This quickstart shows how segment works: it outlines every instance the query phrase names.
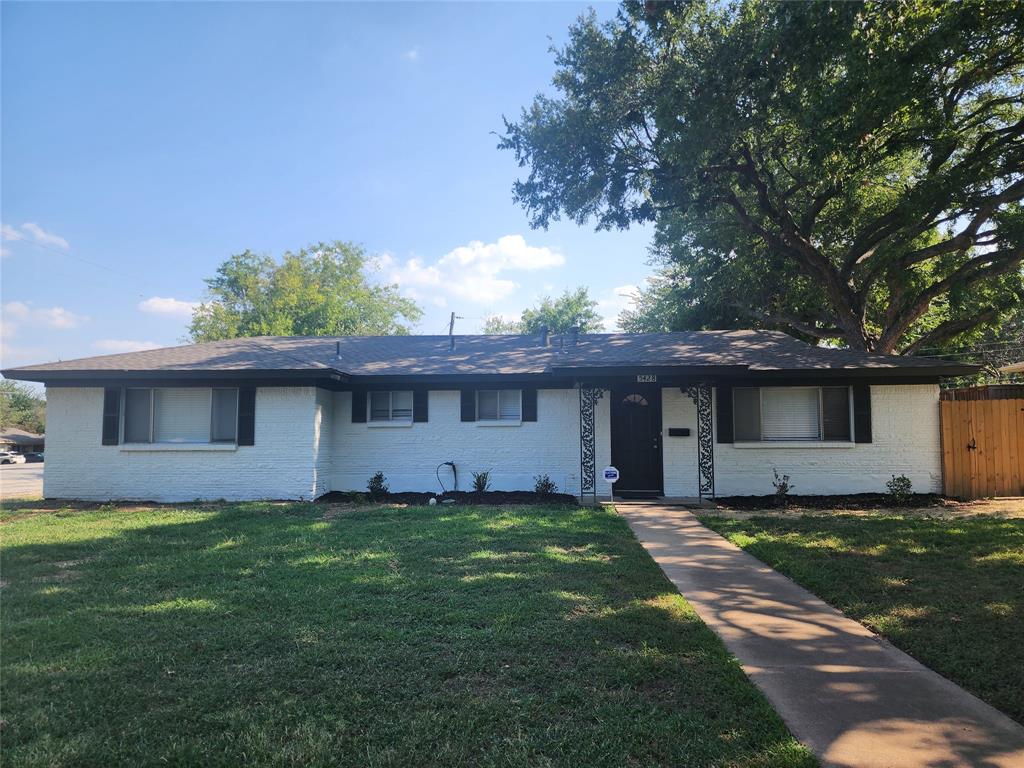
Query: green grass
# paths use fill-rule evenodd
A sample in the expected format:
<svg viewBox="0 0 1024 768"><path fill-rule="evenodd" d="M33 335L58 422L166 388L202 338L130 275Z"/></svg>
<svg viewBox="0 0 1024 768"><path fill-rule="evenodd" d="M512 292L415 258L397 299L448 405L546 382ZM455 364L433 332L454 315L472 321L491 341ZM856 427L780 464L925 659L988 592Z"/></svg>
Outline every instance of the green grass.
<svg viewBox="0 0 1024 768"><path fill-rule="evenodd" d="M1024 520L988 518L942 519L883 514L876 516L755 517L743 520L702 515L703 522L775 569L781 571L851 617L877 631L906 652L1020 722L1024 722Z"/></svg>
<svg viewBox="0 0 1024 768"><path fill-rule="evenodd" d="M325 506L240 504L11 515L2 527L3 747L5 765L231 765L480 766L806 766L815 764L734 661L642 550L621 519L603 508L352 508L325 519Z"/></svg>

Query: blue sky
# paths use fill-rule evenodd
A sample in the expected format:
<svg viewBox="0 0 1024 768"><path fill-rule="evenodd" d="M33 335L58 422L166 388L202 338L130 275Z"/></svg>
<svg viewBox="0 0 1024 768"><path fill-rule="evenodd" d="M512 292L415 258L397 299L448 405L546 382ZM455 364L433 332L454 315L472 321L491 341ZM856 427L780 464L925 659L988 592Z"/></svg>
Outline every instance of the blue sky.
<svg viewBox="0 0 1024 768"><path fill-rule="evenodd" d="M548 45L563 42L570 23L590 6L576 3L470 4L178 3L2 3L1 260L4 366L179 343L185 333L189 310L221 260L246 248L275 255L320 240L353 240L380 257L374 279L399 283L427 312L417 332L442 333L450 310L464 316L456 330L474 333L488 314L514 315L543 295L586 284L606 317L613 318L626 302L624 295L647 275L649 231L597 232L565 221L535 232L509 191L519 171L511 154L495 149L502 115L515 116L537 91L549 89L554 67ZM594 4L599 17L614 15L614 4Z"/></svg>

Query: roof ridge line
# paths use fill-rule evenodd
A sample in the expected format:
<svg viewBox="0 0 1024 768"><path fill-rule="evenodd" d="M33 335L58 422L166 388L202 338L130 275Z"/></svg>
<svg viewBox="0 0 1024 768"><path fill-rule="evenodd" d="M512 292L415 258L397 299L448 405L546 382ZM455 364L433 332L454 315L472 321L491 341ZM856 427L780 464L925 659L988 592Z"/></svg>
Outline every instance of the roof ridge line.
<svg viewBox="0 0 1024 768"><path fill-rule="evenodd" d="M244 339L248 342L262 349L266 350L275 354L279 354L304 364L310 364L326 370L332 370L344 374L345 372L322 363L314 359L304 359L284 350L277 349L269 345L263 344L256 340L258 338L274 338L272 337L239 337Z"/></svg>

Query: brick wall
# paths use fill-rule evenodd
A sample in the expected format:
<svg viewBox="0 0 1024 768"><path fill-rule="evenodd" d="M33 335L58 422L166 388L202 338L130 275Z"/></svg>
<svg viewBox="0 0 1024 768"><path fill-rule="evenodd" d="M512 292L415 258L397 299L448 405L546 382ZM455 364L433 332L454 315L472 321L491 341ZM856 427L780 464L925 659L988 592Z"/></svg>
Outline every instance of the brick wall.
<svg viewBox="0 0 1024 768"><path fill-rule="evenodd" d="M715 443L715 475L717 496L772 494L773 466L782 474L789 474L794 494L838 494L886 491L885 484L893 475L905 474L912 480L914 492L941 492L941 455L939 429L939 391L937 385L877 385L871 387L873 443L854 443L844 448L806 447L740 448L730 444Z"/></svg>
<svg viewBox="0 0 1024 768"><path fill-rule="evenodd" d="M102 388L47 388L47 444L43 495L52 498L76 498L92 500L127 499L162 501L182 501L200 499L309 499L314 493L314 423L316 392L314 388L258 388L256 399L255 445L222 450L185 449L135 451L122 446L101 446L103 392Z"/></svg>
<svg viewBox="0 0 1024 768"><path fill-rule="evenodd" d="M44 494L53 498L179 500L273 498L311 499L329 490L363 490L373 472L384 471L392 490L440 491L434 468L445 460L457 463L460 489L469 489L472 471L490 470L493 490L532 489L535 475L547 473L563 492L580 493L579 407L577 390L539 390L538 421L512 426L491 426L461 421L459 391L430 391L428 422L399 427L380 427L351 422L351 395L310 388L259 388L256 396L256 445L227 450L137 450L101 445L102 388L50 388L47 393L47 459L44 476ZM892 474L907 474L917 491L939 491L941 482L938 389L935 385L872 386L873 443L837 448L814 446L745 448L718 443L714 444L717 495L771 494L772 467L790 475L795 494L882 492ZM678 388L663 388L665 493L670 496L697 495L697 431L695 406ZM596 407L597 471L610 463L609 397L607 392ZM690 427L690 437L668 437L669 427ZM449 468L440 471L447 487L452 483ZM598 492L605 493L608 486L598 479Z"/></svg>
<svg viewBox="0 0 1024 768"><path fill-rule="evenodd" d="M334 419L332 435L332 489L365 491L368 478L377 471L383 471L392 491L441 491L435 471L440 462L455 461L461 490L470 489L473 471L490 470L493 490L533 490L535 475L547 473L563 492L578 494L580 482L579 399L577 390L543 390L538 391L538 421L512 426L489 426L460 420L460 393L456 391L429 391L428 422L401 426L376 426L351 421L351 393L334 393ZM597 471L611 462L607 394L597 404ZM441 477L447 487L452 487L451 469L442 466Z"/></svg>

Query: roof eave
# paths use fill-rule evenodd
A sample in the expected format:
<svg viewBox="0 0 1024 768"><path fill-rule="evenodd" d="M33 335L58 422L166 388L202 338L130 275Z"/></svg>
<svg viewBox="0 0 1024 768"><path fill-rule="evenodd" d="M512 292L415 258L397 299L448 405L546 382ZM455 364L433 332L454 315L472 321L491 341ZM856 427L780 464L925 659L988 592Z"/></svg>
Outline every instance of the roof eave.
<svg viewBox="0 0 1024 768"><path fill-rule="evenodd" d="M39 382L46 384L73 381L144 380L160 380L179 381L218 379L234 380L251 379L328 379L336 381L346 381L350 378L348 374L330 368L316 369L243 369L219 370L204 369L140 370L97 369L89 370L57 370L22 368L0 370L5 379Z"/></svg>

